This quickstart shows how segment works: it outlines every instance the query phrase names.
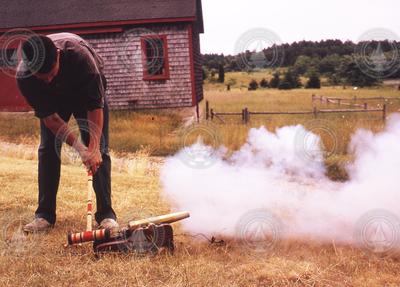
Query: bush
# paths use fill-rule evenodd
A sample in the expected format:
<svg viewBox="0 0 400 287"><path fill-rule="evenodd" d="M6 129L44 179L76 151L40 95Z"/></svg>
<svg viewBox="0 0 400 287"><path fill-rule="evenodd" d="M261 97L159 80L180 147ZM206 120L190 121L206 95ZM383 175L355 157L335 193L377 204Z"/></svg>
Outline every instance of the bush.
<svg viewBox="0 0 400 287"><path fill-rule="evenodd" d="M302 86L299 76L295 73L294 73L289 69L285 74L283 81L279 84L278 88L284 90L290 89L299 88Z"/></svg>
<svg viewBox="0 0 400 287"><path fill-rule="evenodd" d="M341 84L342 82L338 74L336 73L331 73L333 74L328 74L327 77L328 77L328 81L329 85L333 86L337 86Z"/></svg>
<svg viewBox="0 0 400 287"><path fill-rule="evenodd" d="M280 74L281 73L278 72L274 73L273 77L270 81L269 86L272 88L278 88L280 84Z"/></svg>
<svg viewBox="0 0 400 287"><path fill-rule="evenodd" d="M283 90L288 90L292 89L292 85L288 82L285 81L285 82L280 83L278 87L278 89Z"/></svg>
<svg viewBox="0 0 400 287"><path fill-rule="evenodd" d="M269 88L269 84L267 80L264 78L260 81L260 87L263 88Z"/></svg>
<svg viewBox="0 0 400 287"><path fill-rule="evenodd" d="M302 83L301 83L299 75L297 73L293 73L293 71L289 69L286 73L285 76L284 81L289 82L291 84L292 88L300 88L302 87Z"/></svg>
<svg viewBox="0 0 400 287"><path fill-rule="evenodd" d="M321 81L319 75L316 73L312 73L309 78L308 83L307 81L306 88L309 89L320 89L321 87Z"/></svg>
<svg viewBox="0 0 400 287"><path fill-rule="evenodd" d="M368 87L376 85L380 82L377 78L373 78L363 73L363 72L359 67L355 58L356 57L346 56L342 58L342 62L338 72L338 76L342 79L344 84L348 84L353 86L364 87Z"/></svg>
<svg viewBox="0 0 400 287"><path fill-rule="evenodd" d="M258 89L259 86L256 80L253 79L249 84L248 89L249 91L253 91Z"/></svg>
<svg viewBox="0 0 400 287"><path fill-rule="evenodd" d="M336 73L336 72L339 68L341 63L341 56L340 56L337 54L333 54L328 56L327 56L322 59L321 60L319 66L319 72L322 74L326 75Z"/></svg>

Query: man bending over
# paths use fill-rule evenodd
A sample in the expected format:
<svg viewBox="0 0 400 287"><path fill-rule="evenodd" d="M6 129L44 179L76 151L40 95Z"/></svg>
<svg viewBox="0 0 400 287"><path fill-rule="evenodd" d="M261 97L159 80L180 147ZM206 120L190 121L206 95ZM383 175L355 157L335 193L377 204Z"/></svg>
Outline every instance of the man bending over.
<svg viewBox="0 0 400 287"><path fill-rule="evenodd" d="M60 180L61 150L61 144L56 143L64 141L78 152L84 164L93 175L93 185L96 195L97 211L94 217L101 228L117 228L116 216L111 203L111 162L108 150L108 106L105 98L106 80L103 74L103 62L101 58L86 41L76 35L68 33L60 33L46 36L34 35L20 45L22 58L17 71L17 84L22 94L35 112L35 116L40 119L40 127L41 139L38 154L39 161L38 170L38 181L39 187L38 207L35 213L35 219L24 227L25 232L36 232L45 231L53 227L56 221L56 197ZM72 114L78 123L82 142L76 137L67 124Z"/></svg>

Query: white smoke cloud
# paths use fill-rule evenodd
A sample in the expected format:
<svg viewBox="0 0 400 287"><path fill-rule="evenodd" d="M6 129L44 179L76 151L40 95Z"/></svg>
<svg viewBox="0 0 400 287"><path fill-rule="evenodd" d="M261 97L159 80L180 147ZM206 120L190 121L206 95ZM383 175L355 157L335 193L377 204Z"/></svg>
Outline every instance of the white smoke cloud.
<svg viewBox="0 0 400 287"><path fill-rule="evenodd" d="M227 159L219 152L214 153L213 164L206 168L192 168L184 162L186 150L182 150L176 155L167 159L161 173L161 180L163 188L163 194L171 203L174 209L190 211L191 219L182 222L184 230L193 234L219 235L238 238L238 224L246 213L253 210L266 209L277 218L282 238L312 238L316 240L354 243L354 234L360 219L366 212L376 209L384 209L390 215L400 216L400 183L399 178L400 156L400 116L394 116L389 120L386 130L377 134L362 129L354 135L349 148L356 156L355 161L348 167L350 179L347 183L334 182L326 177L322 156L321 143L319 136L306 131L302 125L279 128L274 134L264 128L252 129L244 146Z"/></svg>

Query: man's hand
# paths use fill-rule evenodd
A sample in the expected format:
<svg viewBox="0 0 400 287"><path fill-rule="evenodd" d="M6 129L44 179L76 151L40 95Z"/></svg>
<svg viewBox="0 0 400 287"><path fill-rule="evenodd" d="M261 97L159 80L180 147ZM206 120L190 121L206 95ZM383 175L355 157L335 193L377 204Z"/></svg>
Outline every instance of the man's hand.
<svg viewBox="0 0 400 287"><path fill-rule="evenodd" d="M103 109L96 109L87 113L90 138L89 147L87 147L82 143L79 140L69 128L66 122L57 114L53 114L43 119L45 125L59 138L75 149L79 154L85 167L91 171L93 175L96 173L102 162L102 156L100 151L100 147L103 124Z"/></svg>
<svg viewBox="0 0 400 287"><path fill-rule="evenodd" d="M93 175L96 173L102 162L102 158L101 154L99 150L91 150L89 149L85 146L79 143L77 143L74 147L78 152L81 158L83 163L89 172L90 171Z"/></svg>
<svg viewBox="0 0 400 287"><path fill-rule="evenodd" d="M89 168L90 166L90 170L94 176L102 163L102 156L99 149L95 149L97 150L88 150L88 152L90 156L88 163Z"/></svg>

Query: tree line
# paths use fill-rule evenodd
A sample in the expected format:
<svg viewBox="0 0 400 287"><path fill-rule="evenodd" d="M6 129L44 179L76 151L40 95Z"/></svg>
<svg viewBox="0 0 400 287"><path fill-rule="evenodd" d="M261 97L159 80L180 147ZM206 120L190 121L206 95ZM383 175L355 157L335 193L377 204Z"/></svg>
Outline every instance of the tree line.
<svg viewBox="0 0 400 287"><path fill-rule="evenodd" d="M379 77L371 76L361 70L359 63L363 61L371 61L371 58L360 58L375 55L379 61L389 62L395 60L395 63L390 63L391 68L400 66L399 60L395 57L399 46L398 42L382 41L363 42L356 44L350 41L332 40L325 40L320 42L304 41L270 47L259 52L246 51L238 55L208 54L203 55L204 64L203 71L205 77L218 75L218 79L221 83L225 81L224 76L224 72L251 72L261 68L270 68L273 59L277 57L281 57L278 62L279 66L271 67L277 69L273 77L268 83L268 87L289 88L288 82L292 88L297 87L299 76L308 77L308 81L307 86L316 86L320 85L320 76L327 78L328 84L335 85L349 85L362 87L375 85L379 83ZM391 73L390 78L400 78L400 68ZM285 73L281 76L278 68L284 68ZM359 51L363 51L363 55L360 55ZM278 55L278 51L284 51ZM259 85L267 84L264 82ZM261 58L261 61L256 61Z"/></svg>

